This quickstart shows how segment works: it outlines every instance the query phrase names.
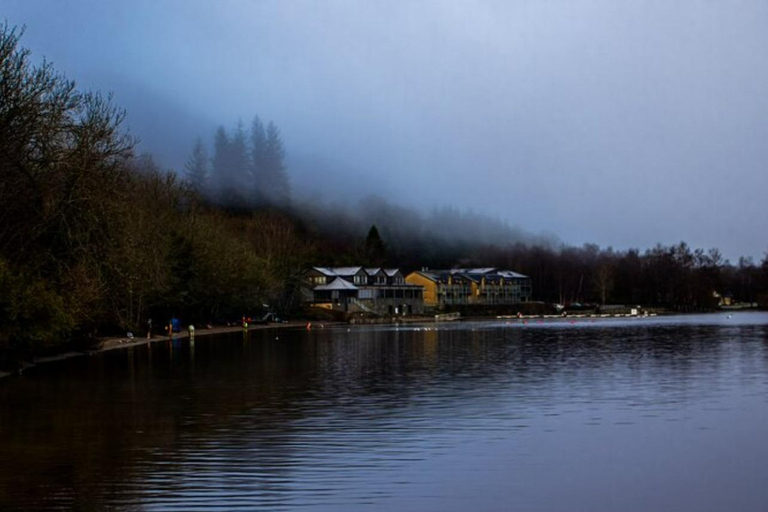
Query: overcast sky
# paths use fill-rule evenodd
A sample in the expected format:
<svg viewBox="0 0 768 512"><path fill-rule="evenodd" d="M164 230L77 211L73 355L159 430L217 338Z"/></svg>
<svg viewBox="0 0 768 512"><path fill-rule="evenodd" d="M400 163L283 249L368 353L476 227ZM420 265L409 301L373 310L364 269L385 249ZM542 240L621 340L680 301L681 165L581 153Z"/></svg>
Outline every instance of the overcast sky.
<svg viewBox="0 0 768 512"><path fill-rule="evenodd" d="M292 178L298 188L316 187L322 197L378 191L401 204L425 208L448 203L501 217L532 232L551 231L570 244L591 242L623 249L685 240L694 247L718 247L731 259L744 255L763 258L768 241L768 1L671 1L380 1L82 1L0 0L0 13L10 24L28 26L22 43L84 87L115 92L115 101L128 109L130 128L163 164L178 167L198 134L210 140L215 124L249 123L254 113L279 124L293 167Z"/></svg>

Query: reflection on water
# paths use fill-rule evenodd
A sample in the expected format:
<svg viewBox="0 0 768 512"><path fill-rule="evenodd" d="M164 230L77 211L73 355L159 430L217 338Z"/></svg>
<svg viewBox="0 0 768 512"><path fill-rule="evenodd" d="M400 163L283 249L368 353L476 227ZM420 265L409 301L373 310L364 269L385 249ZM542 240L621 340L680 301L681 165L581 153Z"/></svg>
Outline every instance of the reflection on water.
<svg viewBox="0 0 768 512"><path fill-rule="evenodd" d="M163 342L51 364L0 383L0 509L167 510L225 509L402 510L767 510L768 442L768 314L740 313L730 318L720 315L617 321L498 322L269 331Z"/></svg>

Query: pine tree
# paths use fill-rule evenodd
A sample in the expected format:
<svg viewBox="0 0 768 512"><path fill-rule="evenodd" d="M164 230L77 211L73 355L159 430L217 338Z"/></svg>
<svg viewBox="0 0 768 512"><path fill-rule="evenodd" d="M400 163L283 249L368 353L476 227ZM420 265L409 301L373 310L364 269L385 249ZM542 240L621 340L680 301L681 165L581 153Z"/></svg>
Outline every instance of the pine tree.
<svg viewBox="0 0 768 512"><path fill-rule="evenodd" d="M204 146L202 140L198 138L193 149L193 151L185 166L188 181L193 190L200 195L204 195L208 192L207 188L208 182L209 165L208 156Z"/></svg>
<svg viewBox="0 0 768 512"><path fill-rule="evenodd" d="M265 129L263 124L258 116L254 116L251 128L250 137L251 170L250 168L251 185L257 202L262 203L265 201L263 186L264 171L266 164L266 151L267 141Z"/></svg>
<svg viewBox="0 0 768 512"><path fill-rule="evenodd" d="M364 251L365 263L368 265L380 266L385 264L387 260L386 246L382 239L376 226L372 225L367 235L365 242Z"/></svg>
<svg viewBox="0 0 768 512"><path fill-rule="evenodd" d="M212 181L215 188L219 191L225 186L229 179L229 152L230 140L223 126L221 126L215 131L214 142L214 153L212 161Z"/></svg>
<svg viewBox="0 0 768 512"><path fill-rule="evenodd" d="M269 122L266 131L266 141L264 155L264 163L262 171L262 189L267 199L271 202L279 205L283 205L288 203L290 199L290 187L284 163L285 152L279 130L273 122Z"/></svg>
<svg viewBox="0 0 768 512"><path fill-rule="evenodd" d="M244 199L250 195L246 190L246 185L248 181L250 162L246 142L246 136L240 121L230 141L229 152L230 178L229 185L237 196Z"/></svg>

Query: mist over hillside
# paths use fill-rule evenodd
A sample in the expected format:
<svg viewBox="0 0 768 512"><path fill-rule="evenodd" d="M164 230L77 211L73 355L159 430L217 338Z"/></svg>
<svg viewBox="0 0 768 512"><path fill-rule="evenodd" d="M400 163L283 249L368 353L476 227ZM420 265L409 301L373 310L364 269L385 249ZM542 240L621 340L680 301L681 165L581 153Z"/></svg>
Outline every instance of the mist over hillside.
<svg viewBox="0 0 768 512"><path fill-rule="evenodd" d="M165 137L162 129L141 148L125 127L126 111L107 94L81 89L49 63L32 59L30 51L20 44L21 29L0 25L0 205L0 365L59 348L70 342L96 343L99 335L137 329L151 319L179 315L195 323L223 322L267 309L291 315L302 313L302 277L307 268L317 265L395 266L404 269L490 266L512 269L530 276L535 298L543 302L578 303L593 301L659 305L685 311L716 308L718 296L768 304L768 256L759 263L747 256L732 265L718 249L693 249L685 243L619 251L589 243L577 248L559 242L556 236L531 233L525 218L517 225L502 218L454 206L431 206L426 199L416 207L397 200L410 197L392 187L393 198L376 194L387 188L353 173L355 166L343 168L345 186L333 187L332 165L318 166L314 180L292 176L287 161L292 145L275 121L252 115L245 121L229 122L191 140L183 171L158 163L184 144L175 141L156 157L146 149L181 139L191 130ZM160 129L167 126L162 104L154 104ZM339 199L322 199L323 189L340 193ZM461 187L451 180L437 180L439 187Z"/></svg>
<svg viewBox="0 0 768 512"><path fill-rule="evenodd" d="M339 159L308 153L288 140L286 144L285 166L294 197L292 204L302 218L327 234L349 239L365 233L372 223L379 226L392 247L400 249L421 239L438 240L444 243L461 245L469 243L496 244L521 243L554 247L560 242L556 234L532 233L506 219L456 205L431 201L414 202L419 191L409 191L410 181L395 174L383 174L374 176ZM218 122L195 113L198 109L118 76L107 75L99 80L107 87L117 88L120 92L113 99L126 110L125 128L138 139L137 152L150 155L158 167L185 176L185 168L196 139L202 139L210 158L213 154L213 136ZM248 116L223 125L231 131ZM434 186L445 186L438 181Z"/></svg>
<svg viewBox="0 0 768 512"><path fill-rule="evenodd" d="M220 122L229 130L240 120L247 125L254 112L279 124L288 149L286 163L296 198L305 180L326 201L354 202L371 193L424 213L448 205L499 218L534 233L555 232L570 246L591 243L625 249L688 241L696 247L720 247L732 261L742 255L763 258L768 207L761 194L768 188L767 104L764 92L768 66L765 56L767 7L761 2L747 2L736 9L719 2L631 3L618 8L608 1L570 3L554 8L546 2L465 2L448 5L432 0L395 6L366 2L228 2L225 9L211 1L57 2L6 0L4 14L11 24L28 25L25 40L38 59L44 57L87 89L115 92L115 103L128 109L128 125L142 141L139 150L153 153L159 165L180 171L197 137L208 138Z"/></svg>

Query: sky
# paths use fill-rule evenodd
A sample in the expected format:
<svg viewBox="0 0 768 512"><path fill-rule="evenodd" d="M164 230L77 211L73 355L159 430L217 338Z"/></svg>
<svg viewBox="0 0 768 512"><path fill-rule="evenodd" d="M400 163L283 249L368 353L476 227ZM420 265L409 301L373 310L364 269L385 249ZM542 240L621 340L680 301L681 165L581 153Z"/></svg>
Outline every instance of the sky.
<svg viewBox="0 0 768 512"><path fill-rule="evenodd" d="M569 244L595 243L620 249L686 242L693 247L717 247L733 261L741 255L762 259L768 247L768 1L494 1L316 1L152 0L110 1L0 0L0 20L27 28L21 43L84 88L114 92L114 102L128 109L128 128L162 165L180 170L198 135L209 143L216 125L249 124L254 114L276 123L283 133L292 183L301 193L319 200L356 200L375 192L396 203L426 210L448 204L501 218L528 231L553 233Z"/></svg>

